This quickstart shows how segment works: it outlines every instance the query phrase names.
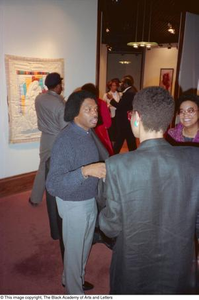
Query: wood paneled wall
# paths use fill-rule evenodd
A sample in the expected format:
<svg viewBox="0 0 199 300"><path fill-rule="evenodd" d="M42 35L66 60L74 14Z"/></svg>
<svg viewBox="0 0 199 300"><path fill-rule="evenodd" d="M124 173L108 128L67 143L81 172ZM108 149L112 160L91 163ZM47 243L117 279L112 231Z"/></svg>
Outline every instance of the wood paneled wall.
<svg viewBox="0 0 199 300"><path fill-rule="evenodd" d="M14 194L30 190L32 189L33 184L36 173L37 172L32 172L28 173L15 176L2 179L0 179L0 198Z"/></svg>

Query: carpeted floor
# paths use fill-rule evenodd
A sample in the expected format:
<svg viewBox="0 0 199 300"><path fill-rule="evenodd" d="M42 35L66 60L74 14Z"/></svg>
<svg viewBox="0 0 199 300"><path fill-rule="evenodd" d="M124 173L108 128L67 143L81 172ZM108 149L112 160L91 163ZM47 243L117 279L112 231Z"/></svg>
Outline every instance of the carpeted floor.
<svg viewBox="0 0 199 300"><path fill-rule="evenodd" d="M65 291L61 284L62 264L58 241L52 240L50 236L45 198L39 207L32 207L28 202L30 191L19 194L0 199L0 234L1 238L0 253L0 294L14 295L33 295L37 294L42 295L65 294ZM104 244L95 244L92 248L86 271L86 280L93 283L95 287L93 290L86 292L86 294L104 295L109 294L109 268L111 257L111 251Z"/></svg>
<svg viewBox="0 0 199 300"><path fill-rule="evenodd" d="M46 203L45 198L39 207L32 207L28 202L30 191L0 199L0 235L1 239L0 248L0 295L65 295L65 289L61 286L62 264L59 246L59 242L51 239L50 234L47 213ZM104 244L95 244L92 248L88 262L86 272L86 280L93 283L95 288L85 293L89 295L105 295L109 294L109 267L111 259L112 251L107 248ZM192 293L199 295L199 273L198 275L198 289Z"/></svg>

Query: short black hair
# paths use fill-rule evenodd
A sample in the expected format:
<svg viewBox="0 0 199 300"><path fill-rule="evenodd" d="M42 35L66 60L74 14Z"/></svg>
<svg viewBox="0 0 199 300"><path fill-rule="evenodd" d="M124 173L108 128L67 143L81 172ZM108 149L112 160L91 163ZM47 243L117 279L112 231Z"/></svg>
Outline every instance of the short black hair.
<svg viewBox="0 0 199 300"><path fill-rule="evenodd" d="M199 110L199 96L198 96L194 94L184 94L180 96L176 102L176 111L179 112L180 107L183 102L188 101L194 102L198 107Z"/></svg>
<svg viewBox="0 0 199 300"><path fill-rule="evenodd" d="M89 98L95 100L95 101L97 105L97 101L95 95L87 91L80 90L82 91L74 92L69 96L69 97L65 105L64 120L67 122L73 121L76 116L78 116L80 109L81 106L85 99Z"/></svg>
<svg viewBox="0 0 199 300"><path fill-rule="evenodd" d="M129 86L132 86L133 85L132 80L128 77L123 77L122 81L124 85L125 84Z"/></svg>
<svg viewBox="0 0 199 300"><path fill-rule="evenodd" d="M57 85L62 83L63 78L61 77L59 73L55 72L51 72L53 73L49 73L46 77L45 81L45 85L49 88L47 89L54 89Z"/></svg>
<svg viewBox="0 0 199 300"><path fill-rule="evenodd" d="M99 95L99 90L97 86L96 86L92 83L88 83L84 84L81 88L83 90L90 92L96 96L98 99Z"/></svg>
<svg viewBox="0 0 199 300"><path fill-rule="evenodd" d="M132 75L125 75L124 78L127 78L131 80L131 85L134 85L134 79Z"/></svg>
<svg viewBox="0 0 199 300"><path fill-rule="evenodd" d="M151 86L153 87L148 87L143 89L135 94L133 102L133 110L137 111L140 116L145 130L150 131L161 131L165 132L172 120L174 113L174 109L175 105L173 97L171 96L169 92L161 87L155 86Z"/></svg>

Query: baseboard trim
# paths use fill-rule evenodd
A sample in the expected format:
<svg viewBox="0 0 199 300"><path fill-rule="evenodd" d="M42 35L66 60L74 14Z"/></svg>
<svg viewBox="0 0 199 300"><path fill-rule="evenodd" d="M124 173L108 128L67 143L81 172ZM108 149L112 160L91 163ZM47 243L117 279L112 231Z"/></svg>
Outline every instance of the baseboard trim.
<svg viewBox="0 0 199 300"><path fill-rule="evenodd" d="M0 198L26 191L31 190L32 188L32 187L36 173L36 171L32 172L19 175L6 178L2 179L0 179Z"/></svg>

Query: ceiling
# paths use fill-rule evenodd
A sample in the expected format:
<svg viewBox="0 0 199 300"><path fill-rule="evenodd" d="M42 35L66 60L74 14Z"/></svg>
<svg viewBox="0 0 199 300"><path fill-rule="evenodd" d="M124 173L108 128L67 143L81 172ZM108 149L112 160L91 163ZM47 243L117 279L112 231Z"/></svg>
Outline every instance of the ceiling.
<svg viewBox="0 0 199 300"><path fill-rule="evenodd" d="M187 2L183 4L182 0L99 0L99 8L102 13L102 43L103 43L111 47L113 52L133 52L140 51L126 44L129 42L134 42L137 35L137 41L146 40L144 41L156 42L160 46L164 44L176 44L178 41L179 27L180 29L181 12L187 12L199 14L199 0L184 0ZM168 33L168 23L170 23L175 30L175 34ZM106 32L107 27L111 31Z"/></svg>

